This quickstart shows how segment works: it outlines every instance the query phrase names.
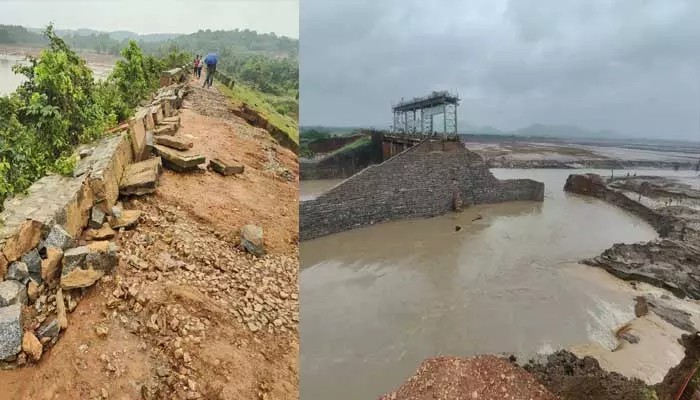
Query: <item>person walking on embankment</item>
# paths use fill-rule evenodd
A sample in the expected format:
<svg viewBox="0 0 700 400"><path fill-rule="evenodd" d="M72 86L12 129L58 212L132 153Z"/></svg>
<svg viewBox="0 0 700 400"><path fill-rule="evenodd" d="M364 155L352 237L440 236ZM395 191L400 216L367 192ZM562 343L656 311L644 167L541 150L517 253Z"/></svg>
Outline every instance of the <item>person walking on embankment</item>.
<svg viewBox="0 0 700 400"><path fill-rule="evenodd" d="M194 76L198 79L202 78L201 77L201 65L202 61L200 55L196 55L196 56L193 63L194 67Z"/></svg>
<svg viewBox="0 0 700 400"><path fill-rule="evenodd" d="M203 87L211 87L213 83L214 76L215 74L218 61L218 57L215 52L213 52L208 54L204 59L204 63L207 67L206 77L204 82Z"/></svg>

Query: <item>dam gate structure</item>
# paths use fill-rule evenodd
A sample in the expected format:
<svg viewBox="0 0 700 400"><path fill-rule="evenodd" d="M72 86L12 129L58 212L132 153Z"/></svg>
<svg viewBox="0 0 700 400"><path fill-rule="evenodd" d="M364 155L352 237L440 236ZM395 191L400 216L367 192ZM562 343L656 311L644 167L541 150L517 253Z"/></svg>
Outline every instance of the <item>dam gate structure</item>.
<svg viewBox="0 0 700 400"><path fill-rule="evenodd" d="M392 107L393 113L393 122L392 133L399 134L424 137L429 136L435 136L441 131L443 138L452 137L457 137L458 133L457 116L457 110L460 100L458 96L447 91L435 91L428 95L423 97L419 97L406 101L402 100L397 104ZM433 118L439 115L443 115L442 127L436 126Z"/></svg>

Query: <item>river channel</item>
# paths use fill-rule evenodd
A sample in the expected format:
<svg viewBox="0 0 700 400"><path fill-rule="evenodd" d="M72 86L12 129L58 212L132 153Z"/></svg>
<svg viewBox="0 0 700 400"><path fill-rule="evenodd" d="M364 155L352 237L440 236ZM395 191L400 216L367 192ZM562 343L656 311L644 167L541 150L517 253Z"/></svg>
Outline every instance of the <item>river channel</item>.
<svg viewBox="0 0 700 400"><path fill-rule="evenodd" d="M8 55L0 54L0 96L9 94L15 90L25 79L23 76L15 74L12 70L12 66L16 64L25 62L25 57L14 55ZM107 77L113 68L113 65L100 63L88 63L88 66L93 72L95 79L103 79Z"/></svg>
<svg viewBox="0 0 700 400"><path fill-rule="evenodd" d="M370 399L392 390L412 374L423 359L441 354L463 356L485 353L511 352L523 358L587 342L597 342L607 347L614 346L613 329L633 318L633 297L629 294L581 277L579 260L597 255L614 243L652 240L657 235L649 225L632 215L599 200L565 193L562 188L571 170L503 170L491 170L499 178L531 178L546 183L545 201L541 203L520 202L470 207L463 212L429 219L391 222L302 242L301 254L301 391L308 399ZM339 181L301 181L302 200L311 198ZM643 171L652 175L692 176L695 172ZM606 175L611 171L585 170Z"/></svg>

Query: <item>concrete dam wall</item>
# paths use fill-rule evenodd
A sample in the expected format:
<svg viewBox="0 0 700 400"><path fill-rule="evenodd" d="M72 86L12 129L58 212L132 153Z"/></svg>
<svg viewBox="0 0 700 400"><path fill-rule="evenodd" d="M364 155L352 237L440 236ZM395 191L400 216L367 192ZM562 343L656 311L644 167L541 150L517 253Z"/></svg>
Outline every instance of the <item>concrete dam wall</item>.
<svg viewBox="0 0 700 400"><path fill-rule="evenodd" d="M384 221L412 218L425 218L443 214L451 210L456 196L464 204L485 204L512 201L544 201L544 184L530 179L511 180L498 180L493 176L480 156L466 149L459 141L427 140L378 165L370 166L314 199L300 202L300 240L307 240Z"/></svg>

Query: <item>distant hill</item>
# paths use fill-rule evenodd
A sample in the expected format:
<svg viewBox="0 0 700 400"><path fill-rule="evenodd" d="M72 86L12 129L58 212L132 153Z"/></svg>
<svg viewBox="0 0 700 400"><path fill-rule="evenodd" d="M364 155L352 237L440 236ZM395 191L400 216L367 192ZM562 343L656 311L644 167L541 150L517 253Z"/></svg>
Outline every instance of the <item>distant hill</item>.
<svg viewBox="0 0 700 400"><path fill-rule="evenodd" d="M307 125L309 126L300 126L300 135L304 136L307 132L313 134L317 132L324 132L335 135L348 135L360 129L368 129L365 127L337 127L317 125L318 126Z"/></svg>
<svg viewBox="0 0 700 400"><path fill-rule="evenodd" d="M500 129L490 126L476 127L468 124L462 129L460 129L461 133L470 134L502 135L506 133L506 132Z"/></svg>
<svg viewBox="0 0 700 400"><path fill-rule="evenodd" d="M629 139L629 137L611 130L590 130L574 126L566 125L551 125L536 123L526 127L513 130L504 130L491 126L477 126L466 123L462 123L460 129L460 134L471 135L521 136L545 138L578 139L603 139L612 140ZM300 128L302 136L305 131L312 131L331 132L335 134L346 134L358 129L364 129L360 127L339 127L306 125Z"/></svg>
<svg viewBox="0 0 700 400"><path fill-rule="evenodd" d="M511 133L513 134L523 136L552 137L561 138L592 139L601 139L624 138L624 136L616 132L609 130L590 130L568 125L548 125L536 123L524 128L517 129Z"/></svg>
<svg viewBox="0 0 700 400"><path fill-rule="evenodd" d="M183 35L176 33L167 33L145 34L138 34L133 32L127 31L116 31L112 32L108 32L109 36L113 39L121 42L125 40L134 40L144 42L146 43L161 42L176 38Z"/></svg>

